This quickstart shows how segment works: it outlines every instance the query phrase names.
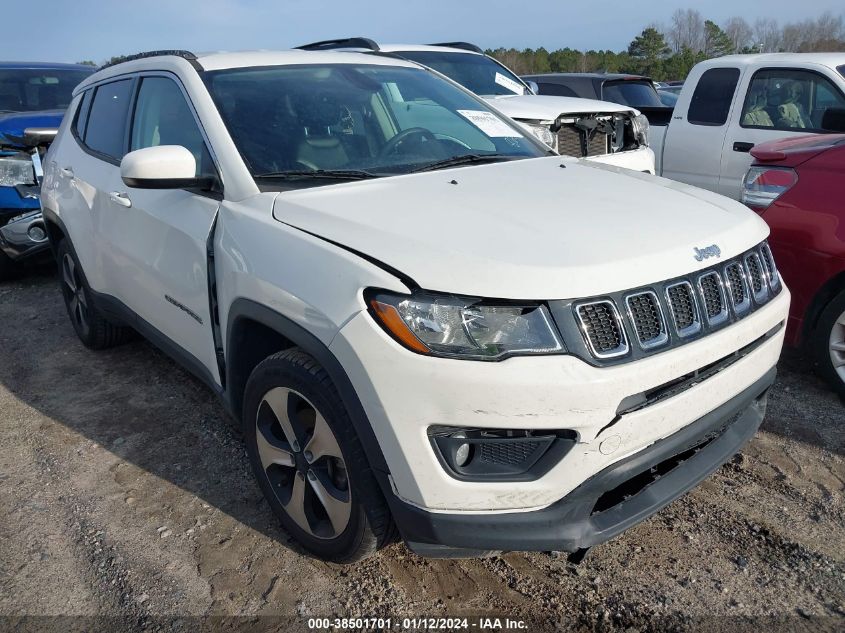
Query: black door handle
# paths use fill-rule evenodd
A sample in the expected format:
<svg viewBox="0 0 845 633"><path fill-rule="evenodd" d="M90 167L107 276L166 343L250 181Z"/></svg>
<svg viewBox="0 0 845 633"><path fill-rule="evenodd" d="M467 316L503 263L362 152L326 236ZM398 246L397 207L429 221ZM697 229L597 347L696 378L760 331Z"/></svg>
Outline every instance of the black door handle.
<svg viewBox="0 0 845 633"><path fill-rule="evenodd" d="M733 142L733 151L746 153L750 151L754 147L754 143L744 142Z"/></svg>

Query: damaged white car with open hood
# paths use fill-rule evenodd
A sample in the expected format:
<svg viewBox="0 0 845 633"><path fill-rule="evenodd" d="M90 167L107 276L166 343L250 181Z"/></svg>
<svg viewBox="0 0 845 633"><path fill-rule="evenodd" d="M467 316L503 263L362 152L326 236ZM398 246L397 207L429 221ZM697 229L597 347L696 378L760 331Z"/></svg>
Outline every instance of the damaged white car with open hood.
<svg viewBox="0 0 845 633"><path fill-rule="evenodd" d="M241 427L258 484L283 527L312 554L334 561L354 561L401 537L413 550L427 556L471 556L499 550L560 550L578 556L646 518L697 484L741 448L761 424L782 344L789 299L767 245L767 225L744 206L721 196L618 167L559 156L484 100L426 67L383 55L305 51L220 53L197 56L182 50L145 53L100 70L81 84L44 163L43 212L69 317L81 341L93 349L110 347L138 331L207 383Z"/></svg>
<svg viewBox="0 0 845 633"><path fill-rule="evenodd" d="M379 44L368 38L355 37L317 42L297 47L303 50L346 50L393 57L413 61L433 69L482 97L497 110L514 120L536 137L559 153L644 172L655 174L655 156L649 145L649 121L641 112L631 107L606 101L565 96L537 95L536 86L526 82L497 60L488 56L476 45L465 42L451 42L429 45Z"/></svg>

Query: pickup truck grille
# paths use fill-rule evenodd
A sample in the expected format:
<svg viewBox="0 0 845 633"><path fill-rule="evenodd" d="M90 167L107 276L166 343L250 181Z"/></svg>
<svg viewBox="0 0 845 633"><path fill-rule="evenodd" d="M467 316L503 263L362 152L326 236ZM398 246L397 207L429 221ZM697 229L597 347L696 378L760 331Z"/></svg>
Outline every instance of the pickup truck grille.
<svg viewBox="0 0 845 633"><path fill-rule="evenodd" d="M621 361L625 358L636 358L680 345L739 320L768 302L780 291L779 277L768 245L764 243L722 265L712 267L683 278L657 283L649 287L589 300L571 302L577 327L583 339L582 346L590 357L602 362ZM559 307L567 302L552 302L553 313L559 322L564 316ZM567 339L568 349L577 353L576 347Z"/></svg>

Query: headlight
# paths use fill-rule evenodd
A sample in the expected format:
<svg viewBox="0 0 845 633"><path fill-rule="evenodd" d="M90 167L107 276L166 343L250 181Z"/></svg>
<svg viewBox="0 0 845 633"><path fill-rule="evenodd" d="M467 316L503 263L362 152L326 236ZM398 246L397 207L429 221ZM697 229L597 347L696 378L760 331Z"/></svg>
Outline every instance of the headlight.
<svg viewBox="0 0 845 633"><path fill-rule="evenodd" d="M552 124L540 124L519 122L521 125L539 140L557 152L557 136L551 131L550 126Z"/></svg>
<svg viewBox="0 0 845 633"><path fill-rule="evenodd" d="M561 353L565 350L546 306L539 304L521 304L499 303L470 298L421 292L411 296L373 292L368 294L368 302L373 316L395 339L411 350L422 354L481 360L499 360L512 355Z"/></svg>
<svg viewBox="0 0 845 633"><path fill-rule="evenodd" d="M36 183L32 160L27 156L0 157L0 186L14 186L20 184L31 185Z"/></svg>
<svg viewBox="0 0 845 633"><path fill-rule="evenodd" d="M637 139L641 146L649 146L649 131L650 125L646 115L640 114L633 118L632 123L633 131L636 139Z"/></svg>

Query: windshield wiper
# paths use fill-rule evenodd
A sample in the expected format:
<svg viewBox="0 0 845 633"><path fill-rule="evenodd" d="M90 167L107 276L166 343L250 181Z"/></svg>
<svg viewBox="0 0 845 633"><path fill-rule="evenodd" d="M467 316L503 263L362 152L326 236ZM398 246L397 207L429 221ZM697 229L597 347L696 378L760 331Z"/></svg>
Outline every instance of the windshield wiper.
<svg viewBox="0 0 845 633"><path fill-rule="evenodd" d="M452 157L431 163L412 170L411 173L430 171L468 164L479 164L505 161L513 159L517 157L498 154L478 155L480 154L467 154Z"/></svg>
<svg viewBox="0 0 845 633"><path fill-rule="evenodd" d="M289 178L293 179L302 178L319 178L343 180L360 180L380 177L376 174L362 170L355 170L345 169L329 170L319 169L317 170L294 170L264 173L255 175L254 178L272 178L285 179Z"/></svg>

